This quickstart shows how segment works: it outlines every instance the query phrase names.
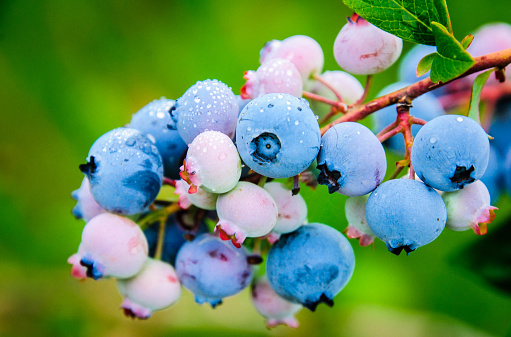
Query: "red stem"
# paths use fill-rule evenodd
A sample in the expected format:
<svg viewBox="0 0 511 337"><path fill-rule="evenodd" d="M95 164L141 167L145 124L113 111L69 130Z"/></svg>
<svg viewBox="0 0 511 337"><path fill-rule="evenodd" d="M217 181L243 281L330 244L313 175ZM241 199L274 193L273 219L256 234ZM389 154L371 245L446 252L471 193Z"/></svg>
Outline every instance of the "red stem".
<svg viewBox="0 0 511 337"><path fill-rule="evenodd" d="M336 108L338 111L345 112L349 109L348 108L346 104L342 102L332 100L319 95L304 91L303 93L303 97L321 102L328 104Z"/></svg>
<svg viewBox="0 0 511 337"><path fill-rule="evenodd" d="M480 71L495 67L500 68L504 68L511 63L511 48L500 51L475 58L476 63L467 71L463 74L447 82L443 82L433 83L430 78L424 79L402 89L375 99L363 105L354 108L341 117L325 126L321 130L322 135L330 128L339 123L349 121L358 121L366 117L372 113L385 107L396 103L404 98L408 98L412 100L417 97L425 93L441 87L455 80Z"/></svg>
<svg viewBox="0 0 511 337"><path fill-rule="evenodd" d="M343 102L343 100L342 96L338 90L330 83L324 79L321 75L315 74L313 74L313 78L324 85L333 92L336 97L337 97L338 101Z"/></svg>

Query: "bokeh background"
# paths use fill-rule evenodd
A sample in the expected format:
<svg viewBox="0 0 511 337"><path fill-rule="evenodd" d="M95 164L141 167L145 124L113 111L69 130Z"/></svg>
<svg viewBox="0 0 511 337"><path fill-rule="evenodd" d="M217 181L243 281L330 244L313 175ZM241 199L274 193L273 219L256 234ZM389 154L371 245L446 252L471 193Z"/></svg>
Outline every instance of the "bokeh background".
<svg viewBox="0 0 511 337"><path fill-rule="evenodd" d="M301 34L312 36L322 45L325 55L325 69L338 69L332 54L333 40L351 12L338 0L298 1L288 0L230 1L135 1L1 0L0 8L0 336L265 336L269 335L298 336L511 336L510 246L508 219L511 215L509 197L499 200L500 210L486 237L476 237L471 231L456 233L447 230L433 243L408 256L394 256L378 241L375 248L361 248L353 241L357 263L352 280L336 298L334 308L320 306L315 313L304 310L297 315L302 325L297 331L281 326L269 332L251 304L247 290L215 309L196 305L187 290L177 306L155 314L149 321L133 321L124 317L119 307L121 300L113 280L79 282L70 277L66 258L76 251L84 223L72 217L70 211L74 204L69 192L79 187L83 176L78 169L94 140L107 131L129 122L131 114L152 100L160 97L177 98L198 80L217 78L231 86L236 94L242 85L244 71L258 68L259 51L266 41ZM484 2L473 0L448 0L455 35L459 39L485 22L510 21L511 3L507 0ZM322 186L315 191L303 189L309 208L309 220L328 224L340 230L345 229L344 196L330 195ZM396 80L397 65L375 78L372 96L384 86ZM390 157L389 166L398 158Z"/></svg>

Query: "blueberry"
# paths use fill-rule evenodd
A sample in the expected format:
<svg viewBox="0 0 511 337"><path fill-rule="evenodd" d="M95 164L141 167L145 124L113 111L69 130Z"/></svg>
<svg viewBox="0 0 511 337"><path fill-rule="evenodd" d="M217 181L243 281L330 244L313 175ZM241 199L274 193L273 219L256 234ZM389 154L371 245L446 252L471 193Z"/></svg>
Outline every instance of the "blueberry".
<svg viewBox="0 0 511 337"><path fill-rule="evenodd" d="M361 124L352 122L344 122L336 125L328 130L323 136L321 140L321 149L318 156L318 163L317 168L321 171L318 177L318 183L327 185L330 193L337 192L344 195L353 196L360 196L368 193L375 189L381 182L385 176L386 168L386 159L384 149L376 136L366 127Z"/></svg>
<svg viewBox="0 0 511 337"><path fill-rule="evenodd" d="M484 174L480 180L484 183L487 188L489 192L492 203L495 203L499 198L501 194L505 189L502 183L505 179L504 178L504 169L503 165L504 160L500 154L493 145L493 142L490 148L490 152L488 164Z"/></svg>
<svg viewBox="0 0 511 337"><path fill-rule="evenodd" d="M267 260L266 269L269 283L277 294L290 301L301 304L310 310L314 311L319 303L323 302L332 307L334 296L340 292L349 281L353 273L355 263L353 250L347 239L335 229L319 223L313 223L300 227L292 233L282 235L279 241L270 249Z"/></svg>
<svg viewBox="0 0 511 337"><path fill-rule="evenodd" d="M381 184L369 197L366 206L366 217L368 225L376 237L385 242L389 251L399 256L403 249L408 253L431 242L439 236L445 226L447 216L446 209L441 197L435 190L421 182L408 179L394 179Z"/></svg>
<svg viewBox="0 0 511 337"><path fill-rule="evenodd" d="M417 44L408 51L404 56L400 62L398 70L398 77L401 82L407 82L412 83L429 77L429 72L425 74L418 78L416 74L417 67L421 59L427 55L436 52L436 47L427 45ZM431 92L436 93L437 89Z"/></svg>
<svg viewBox="0 0 511 337"><path fill-rule="evenodd" d="M455 231L463 231L472 228L477 235L484 235L487 231L487 224L491 224L495 216L494 211L497 208L490 205L490 195L484 183L478 180L462 189L452 192L446 192L441 195L445 203L447 211L447 220L446 227Z"/></svg>
<svg viewBox="0 0 511 337"><path fill-rule="evenodd" d="M500 154L505 155L511 146L511 134L509 131L511 128L511 95L505 95L498 100L495 106L493 115L493 119L489 130L489 134L493 137L492 144L500 153Z"/></svg>
<svg viewBox="0 0 511 337"><path fill-rule="evenodd" d="M489 159L489 142L487 134L477 122L465 116L453 115L444 115L431 120L419 130L413 144L411 162L418 176L425 184L442 191L454 191L481 178L485 172Z"/></svg>
<svg viewBox="0 0 511 337"><path fill-rule="evenodd" d="M78 202L72 210L72 214L78 219L82 219L87 222L88 221L95 216L106 211L94 200L90 190L90 184L88 178L84 177L81 184L80 188L76 190L71 193L72 198Z"/></svg>
<svg viewBox="0 0 511 337"><path fill-rule="evenodd" d="M241 96L244 98L255 98L263 94L276 93L286 93L297 97L301 97L303 92L303 85L301 76L293 63L286 59L276 58L265 62L255 71L246 71L244 78L247 80L241 89Z"/></svg>
<svg viewBox="0 0 511 337"><path fill-rule="evenodd" d="M240 115L236 131L236 143L242 160L254 171L268 177L275 178L291 177L298 174L307 168L314 160L319 150L320 142L320 130L315 116L305 100L288 94L267 94L252 100L243 110Z"/></svg>
<svg viewBox="0 0 511 337"><path fill-rule="evenodd" d="M235 248L232 244L223 241L219 238L211 234L202 234L192 241L184 244L179 251L176 261L176 270L179 278L183 286L192 292L195 296L195 301L200 304L207 302L210 303L213 308L222 303L222 298L236 294L248 286L252 279L253 273L253 269L247 260L247 255L244 248L240 249Z"/></svg>
<svg viewBox="0 0 511 337"><path fill-rule="evenodd" d="M260 63L262 64L269 60L279 58L287 59L293 63L300 73L300 74L305 86L307 86L307 83L311 75L322 72L324 62L324 56L321 46L313 38L303 35L296 35L287 38L281 41L275 40L268 42L261 51Z"/></svg>
<svg viewBox="0 0 511 337"><path fill-rule="evenodd" d="M117 280L117 286L120 293L124 299L121 305L125 315L133 318L146 319L150 317L154 311L162 310L172 305L178 301L181 295L181 288L179 280L173 267L167 263L158 260L148 259L140 272L132 278Z"/></svg>
<svg viewBox="0 0 511 337"><path fill-rule="evenodd" d="M292 328L298 328L299 323L294 316L302 307L301 305L288 301L277 294L271 287L266 277L261 277L254 282L251 288L251 299L254 306L261 315L266 318L266 324L269 329L280 324L286 325Z"/></svg>
<svg viewBox="0 0 511 337"><path fill-rule="evenodd" d="M161 155L152 141L146 136L134 129L126 128L117 128L101 136L91 147L86 164L80 165L80 170L89 178L92 195L99 205L109 212L126 215L130 215L142 212L154 201L160 189L163 176L163 168Z"/></svg>
<svg viewBox="0 0 511 337"><path fill-rule="evenodd" d="M172 113L177 117L177 129L185 143L190 144L196 136L205 131L212 130L222 132L232 139L234 135L239 110L237 100L231 89L221 81L208 79L204 81L199 81L191 87L177 100L175 109Z"/></svg>
<svg viewBox="0 0 511 337"><path fill-rule="evenodd" d="M374 74L384 71L394 63L399 58L402 48L402 41L401 39L378 28L355 14L353 18L348 18L348 23L342 27L334 43L334 55L337 62L341 68L353 74L363 75Z"/></svg>
<svg viewBox="0 0 511 337"><path fill-rule="evenodd" d="M81 265L87 268L86 275L96 280L100 278L110 277L125 278L131 277L138 273L142 268L148 257L148 243L140 227L132 221L124 217L108 213L103 213L91 219L85 226L82 233L81 244L79 252Z"/></svg>
<svg viewBox="0 0 511 337"><path fill-rule="evenodd" d="M146 135L150 135L154 138L155 144L162 157L164 170L164 176L173 179L179 179L179 168L182 164L187 146L180 136L177 130L169 128L168 125L172 123L170 112L174 107L176 101L164 98L161 98L148 104L134 114L128 127L138 130Z"/></svg>

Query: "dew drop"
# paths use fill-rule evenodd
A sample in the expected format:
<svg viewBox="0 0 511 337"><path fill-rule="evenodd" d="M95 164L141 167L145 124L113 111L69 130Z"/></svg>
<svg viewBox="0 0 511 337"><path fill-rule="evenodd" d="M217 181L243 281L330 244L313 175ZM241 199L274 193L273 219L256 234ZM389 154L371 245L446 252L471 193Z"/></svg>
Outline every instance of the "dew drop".
<svg viewBox="0 0 511 337"><path fill-rule="evenodd" d="M463 120L463 118L461 117L459 117L456 119L458 122L462 122Z"/></svg>
<svg viewBox="0 0 511 337"><path fill-rule="evenodd" d="M437 139L433 137L433 138L430 139L430 142L433 144L437 142Z"/></svg>
<svg viewBox="0 0 511 337"><path fill-rule="evenodd" d="M295 125L299 125L299 121L297 119L295 122Z"/></svg>

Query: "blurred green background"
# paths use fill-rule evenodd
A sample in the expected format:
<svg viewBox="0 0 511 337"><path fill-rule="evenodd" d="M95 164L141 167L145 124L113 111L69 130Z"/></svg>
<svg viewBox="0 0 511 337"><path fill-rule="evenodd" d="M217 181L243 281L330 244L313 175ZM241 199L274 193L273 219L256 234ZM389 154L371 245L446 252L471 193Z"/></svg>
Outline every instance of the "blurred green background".
<svg viewBox="0 0 511 337"><path fill-rule="evenodd" d="M0 336L168 336L207 335L212 336L321 335L344 336L511 336L511 300L510 295L489 285L480 274L464 267L477 255L484 261L486 251L473 243L494 247L491 236L477 237L470 231L457 233L446 230L436 241L409 256L394 256L378 241L375 248L361 248L353 241L357 264L352 280L336 298L334 309L321 305L315 313L304 310L297 315L302 325L297 331L282 326L268 332L262 319L252 307L247 291L227 300L217 309L196 305L187 290L177 306L155 314L149 321L134 321L124 318L119 307L121 299L112 280L79 282L70 277L66 258L76 251L84 223L73 218L70 211L74 204L69 192L79 187L83 176L78 169L95 139L105 132L129 122L131 114L152 100L163 96L176 99L198 80L217 78L231 86L236 94L242 85L244 71L257 69L259 51L266 41L301 34L312 36L322 45L325 55L325 69L338 69L332 54L333 40L351 12L339 0L303 1L98 1L71 1L65 0L21 1L1 0L0 8ZM510 21L511 5L509 1L448 0L455 35L459 39L482 24L491 21ZM338 194L330 196L321 186L315 191L303 191L309 206L309 221L326 223L340 230L345 229L344 198ZM511 213L509 197L498 202L497 222L489 226L489 233L502 229ZM372 94L395 80L397 66L376 77ZM501 245L509 247L509 237L500 235Z"/></svg>

